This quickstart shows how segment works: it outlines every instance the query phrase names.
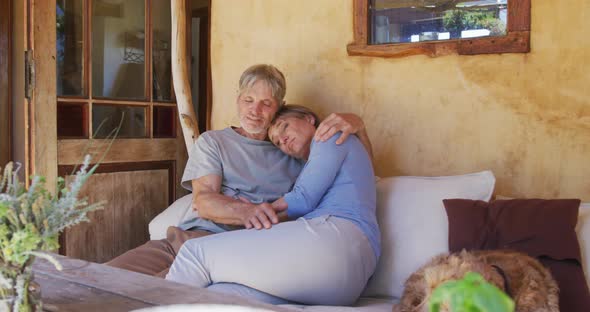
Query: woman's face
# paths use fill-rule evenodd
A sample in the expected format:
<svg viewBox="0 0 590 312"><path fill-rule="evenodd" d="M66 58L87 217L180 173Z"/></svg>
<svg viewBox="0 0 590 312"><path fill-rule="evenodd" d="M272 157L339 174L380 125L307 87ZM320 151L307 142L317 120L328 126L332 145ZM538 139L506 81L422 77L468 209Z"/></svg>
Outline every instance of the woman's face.
<svg viewBox="0 0 590 312"><path fill-rule="evenodd" d="M308 159L311 143L316 129L314 125L314 117L307 115L303 118L299 118L292 116L279 117L271 126L268 133L271 141L285 153L299 159Z"/></svg>

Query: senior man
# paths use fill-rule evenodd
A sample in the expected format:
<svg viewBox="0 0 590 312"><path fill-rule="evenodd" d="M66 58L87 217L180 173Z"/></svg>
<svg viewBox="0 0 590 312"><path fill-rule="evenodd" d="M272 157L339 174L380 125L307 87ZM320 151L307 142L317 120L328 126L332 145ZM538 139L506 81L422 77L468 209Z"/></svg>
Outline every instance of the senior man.
<svg viewBox="0 0 590 312"><path fill-rule="evenodd" d="M189 154L189 159L182 178L182 186L193 192L193 210L198 212L199 217L167 230L167 239L150 241L143 245L125 253L105 264L112 266L161 277L165 276L182 244L189 239L230 230L253 227L257 229L269 228L279 222L279 216L269 204L289 191L303 167L304 163L283 153L267 139L267 130L275 114L283 104L286 91L286 84L284 76L278 69L271 65L253 65L245 71L240 78L237 105L241 127L229 127L222 130L208 131L200 135ZM339 131L344 132L337 144L344 142L349 134L357 134L371 155L371 146L362 121L359 117L353 114L332 114L321 124L316 133L315 139L325 141Z"/></svg>

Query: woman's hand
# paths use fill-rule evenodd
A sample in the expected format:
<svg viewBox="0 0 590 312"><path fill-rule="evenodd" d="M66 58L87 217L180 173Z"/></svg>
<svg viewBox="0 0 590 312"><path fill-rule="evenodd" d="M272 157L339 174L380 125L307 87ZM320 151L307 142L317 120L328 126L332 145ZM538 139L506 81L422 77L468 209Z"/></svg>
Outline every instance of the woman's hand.
<svg viewBox="0 0 590 312"><path fill-rule="evenodd" d="M289 207L282 197L271 204L269 203L264 203L255 205L245 213L243 214L242 218L244 226L248 229L255 228L259 230L262 229L269 229L274 224L288 220L286 209ZM245 203L251 203L245 198L239 196L239 200Z"/></svg>
<svg viewBox="0 0 590 312"><path fill-rule="evenodd" d="M241 218L244 225L247 229L255 228L259 230L265 228L263 229L268 229L272 227L272 224L276 224L279 222L279 218L276 213L271 204L267 203L261 203L263 204L254 205L251 209L247 209L243 214Z"/></svg>
<svg viewBox="0 0 590 312"><path fill-rule="evenodd" d="M332 113L325 119L321 123L318 127L315 133L314 140L324 142L331 138L335 134L342 130L342 134L335 144L343 144L350 134L356 134L365 131L365 126L363 120L358 115L350 113Z"/></svg>
<svg viewBox="0 0 590 312"><path fill-rule="evenodd" d="M290 221L289 220L287 212L288 205L286 201L285 202L284 197L281 197L271 204L273 209L277 212L277 215L279 219L279 223L280 222Z"/></svg>

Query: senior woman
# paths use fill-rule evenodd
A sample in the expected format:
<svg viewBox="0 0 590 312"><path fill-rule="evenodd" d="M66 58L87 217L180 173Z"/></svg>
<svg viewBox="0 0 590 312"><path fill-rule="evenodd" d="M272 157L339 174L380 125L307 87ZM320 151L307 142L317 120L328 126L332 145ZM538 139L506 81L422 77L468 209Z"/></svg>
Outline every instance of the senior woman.
<svg viewBox="0 0 590 312"><path fill-rule="evenodd" d="M190 240L183 245L166 278L178 282L200 287L222 282L238 283L287 300L306 304L349 305L357 300L374 270L380 253L380 237L375 215L376 194L373 171L369 155L357 137L352 136L341 145L334 144L339 134L324 142L317 142L313 140L318 122L317 116L305 107L287 105L280 110L269 131L269 138L285 153L306 161L304 168L291 191L273 203L272 207L296 221L279 223L266 230L241 230Z"/></svg>

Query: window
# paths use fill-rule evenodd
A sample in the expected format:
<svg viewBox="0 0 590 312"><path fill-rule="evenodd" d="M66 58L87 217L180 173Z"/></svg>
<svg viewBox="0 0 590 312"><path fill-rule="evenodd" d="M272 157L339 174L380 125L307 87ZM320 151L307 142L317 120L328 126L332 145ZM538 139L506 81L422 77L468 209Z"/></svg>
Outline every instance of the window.
<svg viewBox="0 0 590 312"><path fill-rule="evenodd" d="M175 98L172 85L171 62L171 8L169 0L56 0L57 95L58 139L71 139L104 138L121 124L118 138L156 138L176 136L176 112Z"/></svg>
<svg viewBox="0 0 590 312"><path fill-rule="evenodd" d="M348 45L348 55L388 57L400 57L420 54L424 54L432 57L451 54L460 54L464 55L498 53L526 53L530 51L530 0L406 0L402 1L388 0L354 0L354 42Z"/></svg>

